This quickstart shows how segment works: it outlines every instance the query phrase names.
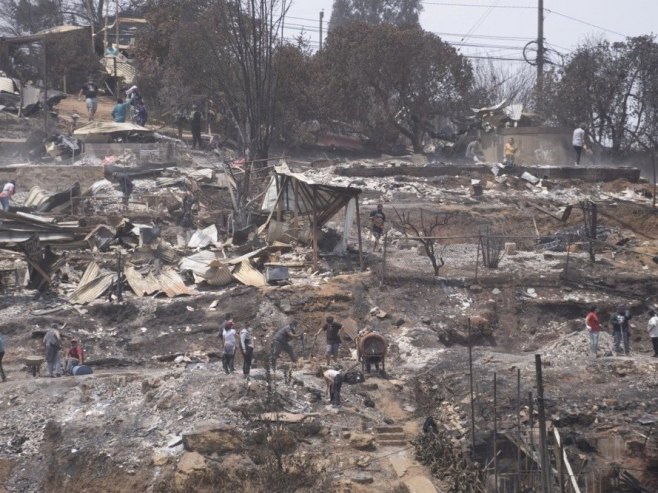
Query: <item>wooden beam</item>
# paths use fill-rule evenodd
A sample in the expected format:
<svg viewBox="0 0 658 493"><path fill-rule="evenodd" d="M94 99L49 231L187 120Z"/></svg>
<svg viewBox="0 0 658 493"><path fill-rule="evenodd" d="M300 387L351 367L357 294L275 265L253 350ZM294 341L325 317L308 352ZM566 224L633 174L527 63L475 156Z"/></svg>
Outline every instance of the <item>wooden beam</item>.
<svg viewBox="0 0 658 493"><path fill-rule="evenodd" d="M563 448L561 438L557 427L553 427L554 436L557 444L562 453L561 459L568 474L573 493L580 493L580 491L576 476L574 474L573 469L568 459L566 452Z"/></svg>
<svg viewBox="0 0 658 493"><path fill-rule="evenodd" d="M318 266L318 241L317 234L318 236L317 227L317 189L313 188L312 212L313 216L312 227L313 258L313 270L317 272Z"/></svg>

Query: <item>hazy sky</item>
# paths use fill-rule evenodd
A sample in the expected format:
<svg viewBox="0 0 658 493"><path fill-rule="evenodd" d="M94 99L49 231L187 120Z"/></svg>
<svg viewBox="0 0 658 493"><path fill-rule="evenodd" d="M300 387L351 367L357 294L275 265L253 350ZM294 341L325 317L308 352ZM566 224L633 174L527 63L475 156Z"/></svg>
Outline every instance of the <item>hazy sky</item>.
<svg viewBox="0 0 658 493"><path fill-rule="evenodd" d="M521 58L521 49L529 40L537 38L537 10L538 0L429 0L423 2L424 9L421 15L421 23L423 28L441 35L446 41L459 43L469 31L473 35L464 39L463 43L489 46L461 46L462 53L512 58ZM544 0L545 16L544 36L549 45L564 53L568 53L580 42L590 37L605 37L611 41L624 40L622 35L633 36L650 33L657 30L658 0ZM331 14L333 0L294 0L286 21L286 37L295 37L303 25L313 47L317 48L319 25L319 11L325 9L325 33ZM577 19L581 22L564 17L565 15Z"/></svg>

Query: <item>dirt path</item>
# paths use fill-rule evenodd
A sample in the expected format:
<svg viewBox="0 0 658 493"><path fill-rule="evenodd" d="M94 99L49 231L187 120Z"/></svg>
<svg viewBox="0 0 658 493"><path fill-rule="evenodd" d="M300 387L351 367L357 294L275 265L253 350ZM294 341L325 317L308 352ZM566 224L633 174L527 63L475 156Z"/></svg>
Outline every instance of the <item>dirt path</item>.
<svg viewBox="0 0 658 493"><path fill-rule="evenodd" d="M385 445L384 451L380 457L386 457L399 480L406 485L410 493L439 493L432 481L432 476L428 469L415 460L413 447L408 445L398 445L399 451L395 452L393 446L389 447ZM411 412L405 410L398 399L403 382L395 380L382 380L377 382L379 388L373 395L377 408L396 423L404 436L404 442L409 443L419 431L419 426Z"/></svg>

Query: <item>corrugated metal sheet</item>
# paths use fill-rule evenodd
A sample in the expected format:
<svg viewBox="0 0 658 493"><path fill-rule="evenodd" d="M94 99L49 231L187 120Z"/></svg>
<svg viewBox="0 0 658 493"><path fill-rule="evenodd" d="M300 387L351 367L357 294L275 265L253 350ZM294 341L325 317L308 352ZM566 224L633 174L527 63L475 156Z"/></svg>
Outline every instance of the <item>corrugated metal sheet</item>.
<svg viewBox="0 0 658 493"><path fill-rule="evenodd" d="M100 275L91 281L84 284L81 282L79 286L69 298L69 301L74 304L86 304L96 299L104 294L116 278L115 273L105 273Z"/></svg>
<svg viewBox="0 0 658 493"><path fill-rule="evenodd" d="M94 121L96 122L91 122L73 131L75 136L80 136L98 134L109 134L117 132L150 132L149 129L127 122L121 123L105 121Z"/></svg>
<svg viewBox="0 0 658 493"><path fill-rule="evenodd" d="M224 286L233 282L233 278L230 270L227 266L222 264L211 266L217 259L216 253L209 251L201 251L193 255L182 259L179 265L179 269L183 271L192 271L195 277L198 282L204 281L213 286Z"/></svg>
<svg viewBox="0 0 658 493"><path fill-rule="evenodd" d="M127 281L130 287L137 296L141 297L153 294L160 290L160 283L150 274L144 277L132 266L126 266L124 273Z"/></svg>
<svg viewBox="0 0 658 493"><path fill-rule="evenodd" d="M91 262L87 267L80 281L79 286L81 286L88 283L97 277L100 273L100 268L96 262Z"/></svg>
<svg viewBox="0 0 658 493"><path fill-rule="evenodd" d="M248 260L244 260L239 264L237 265L232 274L235 279L246 285L256 287L263 287L267 285L265 277L262 273L255 269Z"/></svg>
<svg viewBox="0 0 658 493"><path fill-rule="evenodd" d="M212 225L202 230L198 229L195 232L188 242L188 248L203 248L218 241L218 233L217 229L215 225Z"/></svg>
<svg viewBox="0 0 658 493"><path fill-rule="evenodd" d="M165 293L170 298L182 295L192 295L197 293L197 291L190 287L186 286L179 274L172 269L168 268L162 270L157 280L160 282L161 291Z"/></svg>

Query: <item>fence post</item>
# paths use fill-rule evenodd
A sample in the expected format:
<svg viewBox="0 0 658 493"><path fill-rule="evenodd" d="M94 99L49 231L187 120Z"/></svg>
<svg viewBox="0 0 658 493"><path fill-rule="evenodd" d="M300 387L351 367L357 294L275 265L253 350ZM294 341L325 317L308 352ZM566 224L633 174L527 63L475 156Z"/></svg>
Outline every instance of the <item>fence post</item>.
<svg viewBox="0 0 658 493"><path fill-rule="evenodd" d="M539 421L540 443L540 448L542 489L542 493L551 493L550 474L550 464L548 456L546 422L544 396L542 369L541 355L537 354L535 356L537 387L537 394Z"/></svg>

